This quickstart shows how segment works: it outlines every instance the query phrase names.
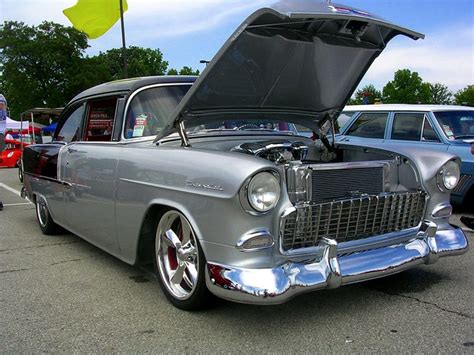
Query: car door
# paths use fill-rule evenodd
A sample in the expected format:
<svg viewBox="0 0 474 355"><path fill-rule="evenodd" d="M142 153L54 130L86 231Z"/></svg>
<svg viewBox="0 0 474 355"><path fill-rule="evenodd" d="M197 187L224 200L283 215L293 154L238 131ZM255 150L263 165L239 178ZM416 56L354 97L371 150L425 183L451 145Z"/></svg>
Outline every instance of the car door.
<svg viewBox="0 0 474 355"><path fill-rule="evenodd" d="M53 217L55 222L67 228L68 224L66 213L65 196L68 192L69 188L62 180L61 174L62 172L60 158L61 152L67 145L72 143L78 139L82 130L82 122L85 108L84 104L78 103L64 110L62 114L52 142L47 144L34 145L30 146L31 153L25 151L23 158L23 168L26 174L32 174L37 177L37 184L41 185L38 189L41 193L46 198L50 212Z"/></svg>
<svg viewBox="0 0 474 355"><path fill-rule="evenodd" d="M347 128L344 129L344 132L340 139L342 141L351 142L356 144L361 143L371 143L378 144L382 143L385 137L385 134L388 121L388 112L361 112L352 121Z"/></svg>
<svg viewBox="0 0 474 355"><path fill-rule="evenodd" d="M115 178L119 153L117 143L112 141L112 132L116 123L117 97L108 97L89 100L87 104L83 132L81 139L66 146L61 157L64 170L63 180L71 187L66 197L67 217L70 230L93 243L114 254L118 248L116 240L115 219Z"/></svg>
<svg viewBox="0 0 474 355"><path fill-rule="evenodd" d="M440 138L433 128L429 115L425 112L394 112L390 128L390 142L397 143L401 143L408 146L420 148L426 148L438 150L447 150L447 146L441 142Z"/></svg>

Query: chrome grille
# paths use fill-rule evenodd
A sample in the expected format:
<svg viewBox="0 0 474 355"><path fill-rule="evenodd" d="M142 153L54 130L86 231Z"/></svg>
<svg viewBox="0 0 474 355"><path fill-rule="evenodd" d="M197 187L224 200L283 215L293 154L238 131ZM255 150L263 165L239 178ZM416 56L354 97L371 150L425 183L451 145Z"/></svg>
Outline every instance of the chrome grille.
<svg viewBox="0 0 474 355"><path fill-rule="evenodd" d="M342 197L349 198L351 192L356 192L361 194L376 195L384 191L384 166L378 166L376 167L369 167L345 169L316 169L312 171L312 197L311 201L314 203L320 203L329 202Z"/></svg>
<svg viewBox="0 0 474 355"><path fill-rule="evenodd" d="M322 237L333 239L340 243L412 228L417 226L422 221L425 205L426 193L420 191L416 192L394 193L375 195L369 195L358 198L340 200L321 204L307 204L296 207L296 211L282 218L281 231L281 246L284 251L308 247L316 246Z"/></svg>

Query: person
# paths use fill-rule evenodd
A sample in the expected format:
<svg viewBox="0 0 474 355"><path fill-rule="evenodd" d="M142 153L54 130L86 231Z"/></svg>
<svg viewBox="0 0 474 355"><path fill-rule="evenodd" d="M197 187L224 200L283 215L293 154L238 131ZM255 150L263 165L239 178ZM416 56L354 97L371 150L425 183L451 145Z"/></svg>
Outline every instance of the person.
<svg viewBox="0 0 474 355"><path fill-rule="evenodd" d="M5 98L1 93L0 96L0 152L4 150L5 144L4 140L5 140L6 123L7 113L7 102Z"/></svg>
<svg viewBox="0 0 474 355"><path fill-rule="evenodd" d="M4 96L5 95L0 94L0 153L4 150L5 146L5 134L6 128L7 108L7 102ZM0 211L4 210L3 209L3 204L1 200L0 201Z"/></svg>

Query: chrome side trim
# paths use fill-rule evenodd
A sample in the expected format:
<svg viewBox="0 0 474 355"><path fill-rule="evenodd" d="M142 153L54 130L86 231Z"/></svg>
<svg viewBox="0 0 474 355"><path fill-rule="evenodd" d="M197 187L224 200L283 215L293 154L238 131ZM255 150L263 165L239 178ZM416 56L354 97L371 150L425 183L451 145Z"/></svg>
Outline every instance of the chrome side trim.
<svg viewBox="0 0 474 355"><path fill-rule="evenodd" d="M437 231L437 226L432 222L424 220L419 232L415 237L408 241L384 247L357 252L341 256L336 255L337 245L334 240L323 240L319 246L324 250L322 259L311 258L303 262L287 262L277 267L260 269L240 268L208 261L206 271L206 285L211 292L222 298L237 302L256 304L277 304L282 303L299 294L320 289L337 287L344 285L382 277L403 271L421 264L432 264L440 257L464 254L469 248L468 241L462 230L458 228L450 228L446 230Z"/></svg>

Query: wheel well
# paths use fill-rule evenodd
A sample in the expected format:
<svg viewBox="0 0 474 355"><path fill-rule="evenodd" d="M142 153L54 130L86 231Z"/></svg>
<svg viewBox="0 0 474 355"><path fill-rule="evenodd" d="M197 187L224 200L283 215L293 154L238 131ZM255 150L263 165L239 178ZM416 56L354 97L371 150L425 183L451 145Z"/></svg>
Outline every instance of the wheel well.
<svg viewBox="0 0 474 355"><path fill-rule="evenodd" d="M469 190L466 194L463 201L463 206L464 206L469 210L474 210L473 204L469 202L472 201L474 201L474 185L472 185Z"/></svg>
<svg viewBox="0 0 474 355"><path fill-rule="evenodd" d="M153 263L154 257L154 246L156 229L158 224L159 220L164 213L172 208L168 206L156 204L149 207L144 218L140 231L137 253L136 264L139 265L147 265Z"/></svg>

